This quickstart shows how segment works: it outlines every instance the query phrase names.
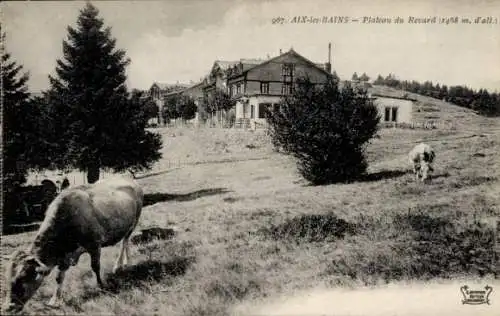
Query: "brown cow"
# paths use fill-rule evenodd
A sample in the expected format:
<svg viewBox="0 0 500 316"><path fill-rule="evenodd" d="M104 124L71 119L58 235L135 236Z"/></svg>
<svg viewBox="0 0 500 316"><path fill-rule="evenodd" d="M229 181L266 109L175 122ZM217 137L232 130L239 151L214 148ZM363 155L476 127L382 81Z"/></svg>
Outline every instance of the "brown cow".
<svg viewBox="0 0 500 316"><path fill-rule="evenodd" d="M91 267L95 274L100 288L104 287L100 274L100 258L101 248L115 245L121 240L121 250L114 266L113 271L128 263L128 241L139 220L143 204L144 195L142 189L133 179L115 178L108 178L89 185L84 185L70 188L60 193L48 207L44 220L30 248L26 251L18 250L12 254L10 262L7 268L6 299L4 307L7 312L19 312L40 286L43 280L54 267L58 267L56 291L50 300L49 305L55 306L59 305L65 273L71 265L76 265L81 254L88 252L91 258Z"/></svg>

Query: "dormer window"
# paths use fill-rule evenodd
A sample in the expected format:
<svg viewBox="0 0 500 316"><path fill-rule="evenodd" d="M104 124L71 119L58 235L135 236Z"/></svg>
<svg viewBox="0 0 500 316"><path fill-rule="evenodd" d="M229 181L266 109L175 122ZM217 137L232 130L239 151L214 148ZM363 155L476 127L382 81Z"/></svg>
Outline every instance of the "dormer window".
<svg viewBox="0 0 500 316"><path fill-rule="evenodd" d="M283 81L285 82L289 82L293 81L294 69L294 64L289 63L285 63L282 67L282 73Z"/></svg>
<svg viewBox="0 0 500 316"><path fill-rule="evenodd" d="M284 63L282 67L282 75L285 76L293 76L294 72L294 64L290 63Z"/></svg>

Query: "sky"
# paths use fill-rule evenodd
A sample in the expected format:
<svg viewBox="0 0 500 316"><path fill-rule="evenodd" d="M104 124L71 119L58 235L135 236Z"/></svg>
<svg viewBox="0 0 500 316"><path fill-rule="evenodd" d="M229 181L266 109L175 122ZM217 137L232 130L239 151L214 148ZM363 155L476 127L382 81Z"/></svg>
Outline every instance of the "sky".
<svg viewBox="0 0 500 316"><path fill-rule="evenodd" d="M317 63L328 61L328 43L332 43L332 67L342 79L350 79L353 73L366 73L374 79L379 74L385 76L391 72L403 80L429 81L450 85L466 85L474 89L485 88L492 92L500 90L500 0L483 1L377 0L316 0L270 0L266 1L252 0L183 0L147 1L91 1L99 10L106 26L110 26L118 48L125 50L132 63L127 67L128 88L147 89L155 82L169 83L197 81L209 72L215 60L238 60L242 58L262 58L273 57L292 48L301 55ZM29 86L31 91L39 91L48 88L48 75L54 73L57 59L62 57L62 43L67 37L67 26L75 26L79 12L86 3L81 1L16 1L0 3L3 26L7 34L6 49L30 74ZM353 22L336 24L290 23L294 16L330 17L345 16L351 18L376 17L393 19L398 16L405 20L402 24L369 23ZM417 18L436 17L456 17L460 18L492 17L494 24L423 24L407 23L410 16ZM274 18L283 18L286 24L272 24Z"/></svg>

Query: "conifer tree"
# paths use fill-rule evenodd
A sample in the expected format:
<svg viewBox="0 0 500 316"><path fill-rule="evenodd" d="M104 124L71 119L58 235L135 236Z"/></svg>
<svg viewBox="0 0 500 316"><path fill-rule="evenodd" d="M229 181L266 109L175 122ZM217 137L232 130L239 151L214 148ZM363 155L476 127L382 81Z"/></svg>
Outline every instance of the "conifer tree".
<svg viewBox="0 0 500 316"><path fill-rule="evenodd" d="M376 134L380 117L376 108L363 90L356 91L347 84L343 89L339 89L337 80L329 80L323 88L313 84L306 78L299 78L296 83L296 87L291 96L284 98L279 108L274 110L269 118L271 137L275 146L282 149L296 158L299 171L305 179L314 184L326 184L338 182L349 182L360 178L366 172L367 164L364 153L365 146L372 137Z"/></svg>
<svg viewBox="0 0 500 316"><path fill-rule="evenodd" d="M2 86L1 90L2 110L2 151L3 155L2 164L2 181L24 183L28 165L27 161L30 157L30 145L33 141L30 136L30 113L28 109L29 96L27 82L29 79L29 73L23 73L23 66L18 64L5 49L5 42L6 36L2 31L0 25L1 65L1 82Z"/></svg>
<svg viewBox="0 0 500 316"><path fill-rule="evenodd" d="M57 145L52 153L55 161L60 167L73 167L87 172L87 181L92 183L98 180L101 167L120 171L130 168L138 170L148 168L160 158L161 139L159 135L146 131L147 117L145 110L147 101L136 93L129 94L127 90L125 68L129 63L124 51L116 48L116 40L111 37L111 27L104 28L104 20L98 16L99 10L89 3L81 10L75 28L68 26L68 39L63 42L63 60L57 60L56 77L49 77L51 86L46 96L51 109L53 127L57 133L56 138Z"/></svg>
<svg viewBox="0 0 500 316"><path fill-rule="evenodd" d="M359 79L360 81L364 82L368 82L370 79L369 75L368 77L366 73L363 73Z"/></svg>
<svg viewBox="0 0 500 316"><path fill-rule="evenodd" d="M7 51L5 47L6 34L3 33L0 24L0 55L1 61L0 65L1 81L1 98L2 154L1 166L2 172L2 216L4 227L18 218L16 211L21 208L21 199L18 190L21 185L26 182L27 171L36 163L36 147L37 141L33 126L36 116L29 108L29 96L27 83L30 74L23 72L23 66L18 64Z"/></svg>

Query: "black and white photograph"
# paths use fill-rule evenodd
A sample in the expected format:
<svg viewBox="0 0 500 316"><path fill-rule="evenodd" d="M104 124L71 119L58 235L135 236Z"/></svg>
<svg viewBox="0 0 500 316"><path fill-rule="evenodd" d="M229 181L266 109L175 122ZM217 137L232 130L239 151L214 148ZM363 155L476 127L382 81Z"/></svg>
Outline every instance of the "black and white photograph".
<svg viewBox="0 0 500 316"><path fill-rule="evenodd" d="M199 0L87 1L4 1L0 2L1 92L1 182L0 295L2 315L333 316L500 316L500 1L430 0Z"/></svg>

